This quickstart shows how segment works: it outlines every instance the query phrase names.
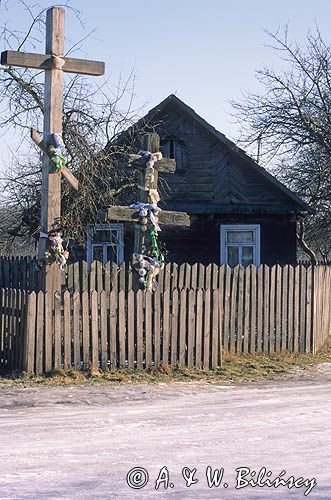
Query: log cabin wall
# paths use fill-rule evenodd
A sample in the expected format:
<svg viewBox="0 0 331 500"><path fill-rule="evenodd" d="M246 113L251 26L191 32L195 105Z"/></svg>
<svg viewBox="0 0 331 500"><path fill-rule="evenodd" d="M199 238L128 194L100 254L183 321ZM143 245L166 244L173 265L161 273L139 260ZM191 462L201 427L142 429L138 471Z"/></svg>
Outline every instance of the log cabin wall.
<svg viewBox="0 0 331 500"><path fill-rule="evenodd" d="M175 111L171 111L161 119L162 123L155 128L161 138L161 144L165 144L168 138L175 141L176 147L175 151L176 155L177 168L175 174L160 174L160 191L161 199L164 205L167 201L176 202L184 202L207 203L213 201L214 185L214 157L213 146L216 140L212 140L208 134L189 120L182 114Z"/></svg>
<svg viewBox="0 0 331 500"><path fill-rule="evenodd" d="M171 227L163 229L159 236L160 242L166 251L166 260L180 264L186 262L191 264L199 262L205 265L211 263L220 264L220 224L259 224L261 240L261 263L269 265L280 264L296 264L296 223L287 216L237 216L191 215L191 228L179 228ZM133 249L133 229L128 225L125 231L125 260L130 260Z"/></svg>
<svg viewBox="0 0 331 500"><path fill-rule="evenodd" d="M177 164L177 171L173 174L160 174L160 189L161 199L164 205L178 203L182 204L187 202L201 205L206 212L213 213L215 209L214 205L230 205L226 211L228 213L232 204L241 205L241 212L251 213L258 206L260 213L288 213L298 211L298 205L272 183L235 154L226 146L214 137L204 128L182 112L174 105L170 104L158 119L158 124L154 128L161 138L161 144L166 142L167 138L171 138L177 143L180 154L180 160L176 156Z"/></svg>

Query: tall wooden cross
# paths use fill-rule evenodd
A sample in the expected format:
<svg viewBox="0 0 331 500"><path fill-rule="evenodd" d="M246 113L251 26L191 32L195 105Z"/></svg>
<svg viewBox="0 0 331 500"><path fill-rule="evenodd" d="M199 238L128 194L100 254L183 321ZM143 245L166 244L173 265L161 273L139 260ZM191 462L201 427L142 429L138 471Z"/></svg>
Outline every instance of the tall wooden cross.
<svg viewBox="0 0 331 500"><path fill-rule="evenodd" d="M175 173L176 165L175 159L163 158L155 162L154 166L154 170L151 183L149 178L147 165L149 160L148 156L136 155L129 155L128 160L128 166L139 170L139 183L138 188L139 192L137 201L146 204L151 204L155 201L152 194L157 193L158 187L158 172ZM120 206L107 207L106 213L103 212L103 220L107 221L111 220L137 222L139 221L139 209ZM190 226L190 217L184 212L167 211L163 210L157 213L159 225ZM154 154L160 150L160 138L158 134L154 133L149 133L143 135L143 150ZM147 245L145 241L149 233L141 231L141 227L136 223L134 248L134 252L139 254L145 253Z"/></svg>
<svg viewBox="0 0 331 500"><path fill-rule="evenodd" d="M63 72L96 76L105 74L105 66L104 62L93 61L64 57L64 21L65 13L63 8L53 7L47 10L46 23L46 47L45 54L38 54L13 51L6 51L1 53L1 64L4 65L45 70L44 107L44 116L43 139L32 129L32 138L44 152L43 159L41 205L41 236L60 225L61 209L61 175L55 172L51 161L46 153L52 139L52 134L62 134L63 80ZM45 256L47 241L46 237L40 237L39 242L39 261L43 264L41 285L44 290L55 291L61 289L61 272L56 263L46 266ZM78 182L70 171L65 166L61 172L76 190L78 187Z"/></svg>

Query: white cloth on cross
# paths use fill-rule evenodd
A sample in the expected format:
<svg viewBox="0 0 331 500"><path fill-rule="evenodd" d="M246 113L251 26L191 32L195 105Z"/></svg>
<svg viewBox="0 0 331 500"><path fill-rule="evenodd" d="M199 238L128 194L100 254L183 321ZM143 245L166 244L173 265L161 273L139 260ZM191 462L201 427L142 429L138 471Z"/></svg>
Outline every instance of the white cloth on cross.
<svg viewBox="0 0 331 500"><path fill-rule="evenodd" d="M138 262L141 261L146 261L147 263L147 265L152 266L156 268L160 268L161 267L157 259L151 257L147 255L138 253L134 253L133 256Z"/></svg>
<svg viewBox="0 0 331 500"><path fill-rule="evenodd" d="M66 148L62 137L62 133L42 133L38 131L39 135L43 135L53 140L55 149L54 148L54 153L60 155L67 156L68 152Z"/></svg>
<svg viewBox="0 0 331 500"><path fill-rule="evenodd" d="M163 266L156 259L144 254L134 253L133 256L133 262L135 266L139 266L137 270L140 277L139 281L143 283L146 291L152 292L155 285L156 287L156 277L159 273Z"/></svg>
<svg viewBox="0 0 331 500"><path fill-rule="evenodd" d="M51 57L54 69L62 69L65 64L65 59L64 61L63 57L56 55L52 55Z"/></svg>
<svg viewBox="0 0 331 500"><path fill-rule="evenodd" d="M65 156L68 154L63 141L62 136L62 135L58 133L54 133L53 135L53 139L55 144L55 151L53 151L57 154Z"/></svg>
<svg viewBox="0 0 331 500"><path fill-rule="evenodd" d="M154 163L155 162L162 159L162 153L160 152L152 153L148 151L142 150L141 150L137 153L141 156L146 156L150 157L150 161L151 159Z"/></svg>
<svg viewBox="0 0 331 500"><path fill-rule="evenodd" d="M139 213L140 217L144 217L145 213L145 211L147 211L150 219L156 231L161 231L160 227L156 218L154 212L158 212L161 211L161 207L160 209L156 204L148 204L140 202L136 202L138 203L131 204L129 208L139 209Z"/></svg>

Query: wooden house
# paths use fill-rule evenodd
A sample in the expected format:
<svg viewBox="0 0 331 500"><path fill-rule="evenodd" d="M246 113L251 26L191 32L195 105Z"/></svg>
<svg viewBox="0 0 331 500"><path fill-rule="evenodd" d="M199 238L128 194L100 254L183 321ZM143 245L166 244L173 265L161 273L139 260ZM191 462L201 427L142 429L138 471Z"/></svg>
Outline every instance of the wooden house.
<svg viewBox="0 0 331 500"><path fill-rule="evenodd" d="M311 208L221 133L199 116L195 111L174 95L170 95L137 123L136 128L144 125L145 130L156 131L160 136L163 155L175 159L177 167L175 174L161 174L159 180L161 198L160 207L167 210L185 211L190 215L191 227L166 227L160 234L160 240L164 242L169 253L168 260L177 262L202 263L226 263L232 266L239 264L246 266L250 264L294 264L296 260L297 245L296 240L296 226L298 219L313 213ZM92 234L88 243L88 260L98 257L106 261L111 252L117 261L130 259L133 237L129 224L115 223L97 226L97 241ZM134 125L124 136L134 131ZM109 240L109 230L112 235L112 244ZM105 235L102 242L101 234Z"/></svg>

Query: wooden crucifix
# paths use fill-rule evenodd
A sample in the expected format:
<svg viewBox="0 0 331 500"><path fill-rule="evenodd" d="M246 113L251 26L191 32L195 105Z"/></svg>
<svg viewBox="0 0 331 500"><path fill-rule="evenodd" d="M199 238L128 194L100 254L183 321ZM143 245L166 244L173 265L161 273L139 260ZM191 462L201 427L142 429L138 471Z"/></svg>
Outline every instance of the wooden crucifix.
<svg viewBox="0 0 331 500"><path fill-rule="evenodd" d="M128 155L128 166L139 169L138 200L138 204L156 205L159 200L158 189L158 176L159 172L175 173L176 163L174 159L162 158L155 161L153 167L150 166L150 153L157 153L160 149L160 138L158 134L154 133L149 133L143 135L143 150L140 155ZM132 208L120 206L115 206L107 208L105 215L106 220L128 221L136 223L135 231L134 254L142 255L146 253L150 244L150 238L148 233L141 224L137 224L141 220L139 208ZM190 220L188 214L183 212L166 211L162 210L153 213L157 216L157 220L160 225L190 226Z"/></svg>
<svg viewBox="0 0 331 500"><path fill-rule="evenodd" d="M44 106L44 125L42 138L33 128L31 134L32 138L44 152L43 157L41 204L41 215L39 247L38 249L39 261L43 264L41 276L41 288L53 292L61 288L61 271L56 263L46 266L45 257L47 242L46 235L53 229L59 227L61 215L61 176L58 172L54 172L54 166L47 153L54 133L61 137L62 131L63 72L96 76L105 74L105 66L104 62L93 61L64 57L64 21L65 13L63 8L57 7L47 9L46 22L46 47L45 54L37 54L14 51L6 51L1 53L1 65L16 66L26 68L32 68L45 71ZM78 182L68 168L64 166L61 170L64 176L74 188L78 189Z"/></svg>

